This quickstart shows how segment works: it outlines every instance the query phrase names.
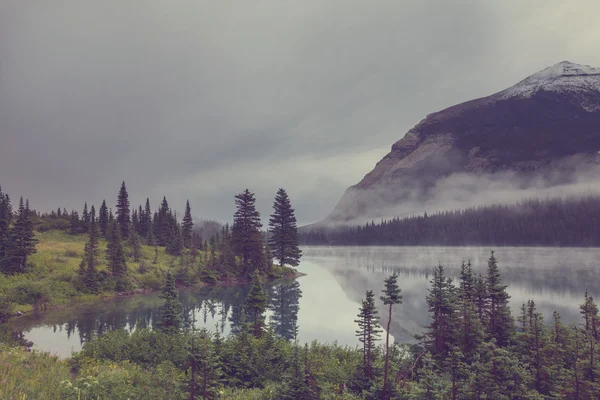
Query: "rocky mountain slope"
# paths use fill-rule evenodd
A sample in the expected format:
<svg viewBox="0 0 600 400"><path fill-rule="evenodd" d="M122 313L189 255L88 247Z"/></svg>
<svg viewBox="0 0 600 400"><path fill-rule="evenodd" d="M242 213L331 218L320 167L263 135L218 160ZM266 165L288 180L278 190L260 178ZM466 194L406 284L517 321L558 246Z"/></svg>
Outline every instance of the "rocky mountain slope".
<svg viewBox="0 0 600 400"><path fill-rule="evenodd" d="M408 202L426 204L431 199L433 191L440 192L440 182L451 176L509 176L523 187L534 184L550 186L572 181L581 170L600 163L600 69L564 61L528 77L514 86L490 96L462 103L429 115L392 146L391 151L357 184L347 189L341 200L324 222L337 223L398 215L396 207ZM468 186L468 180L461 179L462 184Z"/></svg>

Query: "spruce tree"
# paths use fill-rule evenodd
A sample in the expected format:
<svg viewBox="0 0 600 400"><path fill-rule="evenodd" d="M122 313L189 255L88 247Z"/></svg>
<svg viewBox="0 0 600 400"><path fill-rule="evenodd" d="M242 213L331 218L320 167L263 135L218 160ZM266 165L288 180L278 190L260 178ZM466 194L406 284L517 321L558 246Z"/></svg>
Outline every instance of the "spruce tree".
<svg viewBox="0 0 600 400"><path fill-rule="evenodd" d="M268 304L268 299L264 292L258 272L255 270L252 276L252 285L245 304L247 312L251 317L253 321L253 333L255 337L259 338L262 334L264 326L264 312L266 311Z"/></svg>
<svg viewBox="0 0 600 400"><path fill-rule="evenodd" d="M165 303L162 310L162 317L159 326L160 330L168 334L175 334L180 332L182 327L183 321L181 304L178 299L178 293L175 284L175 280L170 270L168 271L166 277L165 284L162 290L161 297L165 299Z"/></svg>
<svg viewBox="0 0 600 400"><path fill-rule="evenodd" d="M113 277L117 278L122 277L127 274L127 269L126 260L119 228L116 223L110 223L110 233L107 239L106 257L109 269Z"/></svg>
<svg viewBox="0 0 600 400"><path fill-rule="evenodd" d="M153 216L150 204L149 198L147 198L144 210L144 216L142 224L143 236L147 239L149 239L150 233L152 229L152 218Z"/></svg>
<svg viewBox="0 0 600 400"><path fill-rule="evenodd" d="M263 240L260 231L262 224L260 220L260 213L256 210L254 194L247 189L245 191L235 196L236 211L234 215L231 243L236 254L242 257L243 267L243 276L249 276L251 272L255 270L259 267L262 260L263 246Z"/></svg>
<svg viewBox="0 0 600 400"><path fill-rule="evenodd" d="M288 196L285 190L280 188L276 194L273 206L274 210L269 220L269 242L273 255L279 262L281 266L290 265L294 267L298 266L301 256L301 251L298 245L298 238L296 222L296 218Z"/></svg>
<svg viewBox="0 0 600 400"><path fill-rule="evenodd" d="M208 331L204 327L197 333L193 325L192 332L188 337L188 351L189 381L188 388L190 400L196 399L196 397L204 399L213 399L217 397L219 382L222 373L219 364L219 356L215 345L211 339Z"/></svg>
<svg viewBox="0 0 600 400"><path fill-rule="evenodd" d="M388 399L390 395L390 390L388 382L389 362L389 343L390 329L392 317L392 309L393 305L402 303L402 297L400 294L401 290L399 287L397 282L399 274L395 273L384 280L383 296L379 297L384 304L389 306L388 319L386 333L386 341L385 348L386 352L385 356L384 373L384 380L383 395L385 399Z"/></svg>
<svg viewBox="0 0 600 400"><path fill-rule="evenodd" d="M21 196L19 203L18 215L13 226L8 232L8 236L5 240L4 258L1 262L4 272L8 274L21 273L25 271L28 257L36 252L35 246L37 242L33 229L33 223L31 219L31 213L27 203L27 207Z"/></svg>
<svg viewBox="0 0 600 400"><path fill-rule="evenodd" d="M183 246L188 249L191 247L192 236L193 230L193 222L191 214L191 210L189 200L186 203L185 212L181 227L181 230L183 242Z"/></svg>
<svg viewBox="0 0 600 400"><path fill-rule="evenodd" d="M89 214L87 202L86 203L85 201L84 206L80 228L80 232L83 233L89 233L90 221L90 214Z"/></svg>
<svg viewBox="0 0 600 400"><path fill-rule="evenodd" d="M128 238L131 221L130 216L130 204L126 187L125 182L123 181L118 195L117 206L116 204L117 212L117 221L120 229L121 237L125 240Z"/></svg>
<svg viewBox="0 0 600 400"><path fill-rule="evenodd" d="M3 193L0 186L0 266L2 263L2 261L5 257L8 244L9 227L10 227L13 218L12 207L8 194Z"/></svg>
<svg viewBox="0 0 600 400"><path fill-rule="evenodd" d="M358 319L355 320L359 327L356 334L363 346L363 376L370 380L374 378L373 370L373 366L376 347L376 342L379 340L382 329L380 329L378 313L376 309L373 290L367 290L365 297L359 310Z"/></svg>
<svg viewBox="0 0 600 400"><path fill-rule="evenodd" d="M80 265L80 277L81 275L83 285L86 291L94 294L99 292L100 288L100 277L97 270L99 249L98 248L98 242L99 230L95 221L90 220L89 231L89 239L85 246L84 255Z"/></svg>
<svg viewBox="0 0 600 400"><path fill-rule="evenodd" d="M171 231L169 236L170 240L167 244L165 249L167 253L172 255L177 256L181 255L183 250L183 241L181 229L178 225L170 225Z"/></svg>
<svg viewBox="0 0 600 400"><path fill-rule="evenodd" d="M506 291L507 286L502 284L502 280L500 274L497 263L493 250L488 261L487 280L487 284L489 303L488 318L489 316L489 332L491 337L495 338L498 346L506 346L511 342L515 329L514 321L512 317L509 305L509 299L510 297Z"/></svg>
<svg viewBox="0 0 600 400"><path fill-rule="evenodd" d="M108 210L105 199L104 201L103 199L99 212L98 223L101 235L104 237L108 236L107 235L108 225L109 219Z"/></svg>
<svg viewBox="0 0 600 400"><path fill-rule="evenodd" d="M439 360L445 359L450 348L454 325L453 322L456 301L454 289L450 279L445 276L443 265L438 265L435 270L431 282L431 287L426 298L428 306L428 310L432 316L432 322L429 326L427 335L430 340L430 352Z"/></svg>
<svg viewBox="0 0 600 400"><path fill-rule="evenodd" d="M475 285L477 279L474 274L470 262L466 264L463 262L461 269L458 292L458 296L459 322L456 327L455 336L465 357L470 358L474 355L478 347L484 339L485 335L485 331L477 312L477 293Z"/></svg>

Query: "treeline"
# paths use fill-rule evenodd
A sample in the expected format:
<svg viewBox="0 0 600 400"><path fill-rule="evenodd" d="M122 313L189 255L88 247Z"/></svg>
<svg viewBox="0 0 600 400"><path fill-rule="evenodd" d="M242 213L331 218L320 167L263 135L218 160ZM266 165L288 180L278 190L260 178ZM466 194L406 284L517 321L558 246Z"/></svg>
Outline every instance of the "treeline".
<svg viewBox="0 0 600 400"><path fill-rule="evenodd" d="M157 211L152 210L149 199L142 205L131 208L125 181L121 183L114 214L103 199L99 208L85 203L81 214L74 210L69 213L63 207L47 213L38 213L30 209L28 201L20 200L18 213L13 212L9 196L0 191L0 271L8 275L24 273L28 267L28 257L36 251L35 231L61 230L74 235L87 235L84 253L79 266L79 280L76 284L78 290L94 294L106 290L128 291L134 288L127 262L139 263L140 272L144 273L149 268L141 259L143 245L153 247L155 255L152 264L158 263L159 247L164 247L167 254L180 259L182 273L176 277L188 284L194 270L198 271L199 279L210 283L221 280L249 279L255 270L262 276L282 275L287 267L297 267L301 256L298 246L296 218L288 196L283 188L277 192L268 225L270 234L266 238L263 233L260 213L256 210L254 194L247 189L234 197L236 209L231 230L228 224L218 233L208 238L202 238L194 228L190 204L187 200L183 217L180 222L164 196ZM106 247L103 258L100 250L105 241ZM279 262L274 268L273 258Z"/></svg>
<svg viewBox="0 0 600 400"><path fill-rule="evenodd" d="M301 245L398 245L402 246L425 245L457 246L470 245L519 246L572 246L593 247L600 246L600 197L596 195L578 197L543 199L531 199L511 205L493 205L414 216L403 218L398 217L377 223L373 221L362 226L311 229L300 233L299 238Z"/></svg>

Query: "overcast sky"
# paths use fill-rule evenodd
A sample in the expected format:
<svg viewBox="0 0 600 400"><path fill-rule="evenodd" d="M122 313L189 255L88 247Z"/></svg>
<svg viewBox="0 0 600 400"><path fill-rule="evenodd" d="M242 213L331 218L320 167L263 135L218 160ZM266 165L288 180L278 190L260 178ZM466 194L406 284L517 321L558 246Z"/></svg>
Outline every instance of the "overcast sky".
<svg viewBox="0 0 600 400"><path fill-rule="evenodd" d="M257 193L257 203L264 217L271 211L272 198L278 187L287 188L300 223L314 222L328 215L347 187L358 182L406 131L430 113L466 100L494 93L547 66L564 60L599 66L600 4L597 0L429 1L300 0L296 1L106 0L0 0L0 186L14 197L27 196L36 210L63 207L81 209L84 201L98 205L104 197L113 208L121 179L126 181L133 205L150 198L154 209L165 194L173 208L181 210L189 198L195 216L229 221L234 210L233 196L247 187Z"/></svg>

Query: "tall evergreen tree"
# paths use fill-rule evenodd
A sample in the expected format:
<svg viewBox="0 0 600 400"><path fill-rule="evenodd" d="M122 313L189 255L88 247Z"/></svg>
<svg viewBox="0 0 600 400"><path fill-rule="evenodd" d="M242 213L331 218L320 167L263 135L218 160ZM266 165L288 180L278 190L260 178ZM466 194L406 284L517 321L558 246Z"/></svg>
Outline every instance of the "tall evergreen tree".
<svg viewBox="0 0 600 400"><path fill-rule="evenodd" d="M466 264L463 262L461 269L458 292L458 296L459 322L456 327L457 330L455 334L457 340L460 346L461 353L468 358L472 358L475 354L478 347L483 341L485 336L485 332L477 311L477 301L476 278L472 270L470 261Z"/></svg>
<svg viewBox="0 0 600 400"><path fill-rule="evenodd" d="M88 231L89 239L85 246L84 255L79 267L79 270L85 290L91 293L98 293L100 290L100 277L97 270L99 247L98 238L99 234L99 230L95 221L90 218L89 233Z"/></svg>
<svg viewBox="0 0 600 400"><path fill-rule="evenodd" d="M150 204L149 197L148 199L147 197L145 206L143 216L144 214L142 225L142 236L147 239L149 239L150 232L152 228L152 219L153 215Z"/></svg>
<svg viewBox="0 0 600 400"><path fill-rule="evenodd" d="M388 320L387 324L385 349L384 380L383 395L385 399L388 399L390 395L390 388L388 383L389 361L389 341L390 329L392 318L392 309L393 305L402 303L401 289L399 287L397 282L399 274L395 273L384 280L383 296L379 297L384 304L389 306Z"/></svg>
<svg viewBox="0 0 600 400"><path fill-rule="evenodd" d="M355 320L359 327L356 334L363 346L363 376L369 380L374 378L373 369L374 358L376 347L376 343L379 339L382 329L380 330L378 313L375 304L374 294L372 290L367 290L365 297L359 310L358 319Z"/></svg>
<svg viewBox="0 0 600 400"><path fill-rule="evenodd" d="M506 291L507 286L502 284L502 281L496 259L493 250L488 261L487 278L487 284L489 303L489 308L488 312L489 318L489 333L496 341L499 346L505 346L509 344L514 334L515 328L514 321L510 311L509 302L510 297Z"/></svg>
<svg viewBox="0 0 600 400"><path fill-rule="evenodd" d="M116 204L117 221L121 232L121 236L124 240L128 238L131 221L130 216L130 204L126 187L125 182L123 180L118 196L117 205Z"/></svg>
<svg viewBox="0 0 600 400"><path fill-rule="evenodd" d="M0 186L0 265L5 257L8 244L9 227L10 227L13 217L12 210L12 206L8 194L3 193Z"/></svg>
<svg viewBox="0 0 600 400"><path fill-rule="evenodd" d="M99 212L98 223L101 235L104 237L108 236L107 235L108 225L109 219L108 210L105 199L104 201L103 199Z"/></svg>
<svg viewBox="0 0 600 400"><path fill-rule="evenodd" d="M251 317L253 321L253 333L256 338L261 337L264 327L264 312L266 311L268 304L268 300L264 292L258 272L255 270L252 276L252 285L245 304L247 312Z"/></svg>
<svg viewBox="0 0 600 400"><path fill-rule="evenodd" d="M274 210L269 220L269 244L272 250L274 256L279 262L281 266L290 265L295 267L299 265L301 254L298 244L298 236L297 231L296 218L288 196L285 190L280 188L276 194L273 206Z"/></svg>
<svg viewBox="0 0 600 400"><path fill-rule="evenodd" d="M127 274L127 269L126 260L119 228L116 223L110 223L110 233L107 239L106 257L109 269L114 277L121 277Z"/></svg>
<svg viewBox="0 0 600 400"><path fill-rule="evenodd" d="M185 202L186 204L185 212L181 227L181 230L183 242L183 246L188 249L191 247L192 236L193 230L193 222L191 214L191 210L189 200Z"/></svg>
<svg viewBox="0 0 600 400"><path fill-rule="evenodd" d="M175 334L180 332L183 324L182 309L181 304L179 301L174 278L170 270L168 271L166 276L164 288L163 286L161 297L165 299L165 303L162 310L162 318L159 327L160 330L168 334Z"/></svg>
<svg viewBox="0 0 600 400"><path fill-rule="evenodd" d="M171 211L168 204L166 197L163 197L163 200L156 215L155 221L156 223L154 227L154 233L157 239L159 245L165 246L172 240L173 228L171 221Z"/></svg>
<svg viewBox="0 0 600 400"><path fill-rule="evenodd" d="M426 298L428 306L428 310L432 316L432 322L428 328L428 336L430 340L430 351L439 360L445 359L450 349L452 336L454 327L453 322L456 300L454 288L450 279L445 276L443 265L438 265L435 270L431 282L431 287Z"/></svg>
<svg viewBox="0 0 600 400"><path fill-rule="evenodd" d="M28 257L36 252L35 246L37 242L33 229L33 224L29 207L25 205L22 196L19 202L18 214L13 227L9 230L4 251L5 255L1 263L3 271L8 274L21 273L25 271Z"/></svg>
<svg viewBox="0 0 600 400"><path fill-rule="evenodd" d="M83 210L81 223L80 230L83 233L89 233L90 223L90 214L89 214L87 202L84 203L84 208Z"/></svg>
<svg viewBox="0 0 600 400"><path fill-rule="evenodd" d="M262 224L260 220L260 213L256 210L254 194L247 189L245 191L235 196L236 211L234 217L231 242L236 254L242 256L243 266L243 275L247 276L259 267L262 260L263 244L263 240L260 231Z"/></svg>

